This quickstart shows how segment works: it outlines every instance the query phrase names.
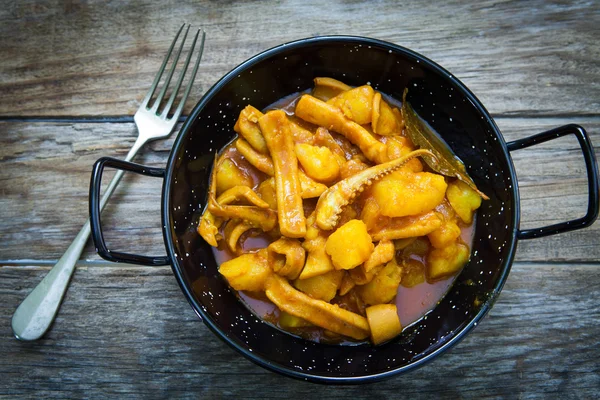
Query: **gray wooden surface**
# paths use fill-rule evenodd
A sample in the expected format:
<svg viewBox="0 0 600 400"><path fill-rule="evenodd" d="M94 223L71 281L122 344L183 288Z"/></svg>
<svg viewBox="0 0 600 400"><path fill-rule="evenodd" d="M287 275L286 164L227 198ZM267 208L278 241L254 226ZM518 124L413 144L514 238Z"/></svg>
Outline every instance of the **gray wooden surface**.
<svg viewBox="0 0 600 400"><path fill-rule="evenodd" d="M63 252L86 219L89 177L93 161L102 156L124 157L137 135L132 118L178 25L184 20L207 29L207 47L188 109L228 70L258 52L281 43L313 35L352 34L387 40L417 51L446 67L482 100L509 142L566 123L579 123L587 129L598 152L600 144L600 3L589 1L451 1L447 2L341 1L216 2L212 1L149 2L22 1L0 3L0 398L219 398L223 397L290 398L404 397L419 398L595 398L600 390L600 224L567 234L520 242L511 274L499 300L485 320L454 349L417 371L377 384L345 387L317 385L281 377L249 362L220 341L198 320L180 291L169 268L119 265L102 262L88 243L56 321L42 341L22 344L11 336L10 319L15 308ZM575 138L565 138L513 153L522 197L522 227L535 227L582 216L587 205L585 170ZM127 174L103 215L109 241L134 252L158 254L164 250L160 230L160 181ZM164 166L173 139L148 145L135 160L148 165Z"/></svg>

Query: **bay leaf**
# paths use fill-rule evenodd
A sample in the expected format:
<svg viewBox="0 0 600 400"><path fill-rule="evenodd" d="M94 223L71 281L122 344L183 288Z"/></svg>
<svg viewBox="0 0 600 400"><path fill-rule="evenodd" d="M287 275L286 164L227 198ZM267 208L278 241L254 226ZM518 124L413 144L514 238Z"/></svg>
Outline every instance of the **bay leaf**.
<svg viewBox="0 0 600 400"><path fill-rule="evenodd" d="M408 89L405 89L403 94L401 111L405 122L406 132L413 143L423 149L430 150L436 157L422 157L429 167L433 170L445 176L457 178L465 183L480 195L484 200L489 200L489 197L479 190L474 182L468 174L465 165L437 133L433 131L425 121L421 119L406 99Z"/></svg>

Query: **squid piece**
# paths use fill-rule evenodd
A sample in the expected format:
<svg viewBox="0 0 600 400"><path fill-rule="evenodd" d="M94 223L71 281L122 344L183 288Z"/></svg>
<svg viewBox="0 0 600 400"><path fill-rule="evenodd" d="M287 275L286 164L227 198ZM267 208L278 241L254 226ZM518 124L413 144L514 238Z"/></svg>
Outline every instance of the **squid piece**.
<svg viewBox="0 0 600 400"><path fill-rule="evenodd" d="M435 212L430 212L422 215L394 218L390 218L388 223L382 228L378 230L369 232L374 241L403 239L427 235L437 229L442 225L443 219Z"/></svg>
<svg viewBox="0 0 600 400"><path fill-rule="evenodd" d="M395 247L393 243L389 240L381 240L375 247L371 255L365 262L362 267L365 272L369 272L374 268L380 265L382 265L390 261L394 258L395 252Z"/></svg>
<svg viewBox="0 0 600 400"><path fill-rule="evenodd" d="M301 187L298 175L298 163L295 152L288 119L284 111L276 110L267 113L258 120L274 164L275 179L278 209L277 211L280 230L283 235L292 238L304 237L306 233L306 221L303 208L301 193Z"/></svg>
<svg viewBox="0 0 600 400"><path fill-rule="evenodd" d="M328 187L324 184L318 182L307 176L305 172L300 169L298 171L298 176L300 181L301 191L301 197L304 199L314 198L319 197L322 193L326 191Z"/></svg>
<svg viewBox="0 0 600 400"><path fill-rule="evenodd" d="M341 93L326 102L336 107L349 119L361 125L367 124L371 122L372 118L374 102L374 97L375 93L372 87L368 85L364 85Z"/></svg>
<svg viewBox="0 0 600 400"><path fill-rule="evenodd" d="M314 79L315 86L313 90L313 96L321 100L326 101L331 98L336 96L341 93L352 89L352 87L347 85L342 82L332 78L326 77L318 77Z"/></svg>
<svg viewBox="0 0 600 400"><path fill-rule="evenodd" d="M307 252L307 256L305 265L299 277L300 280L307 279L324 274L335 269L335 268L330 257L325 251L326 237L319 236L313 239L303 241L303 247Z"/></svg>
<svg viewBox="0 0 600 400"><path fill-rule="evenodd" d="M273 163L270 157L266 154L261 153L255 150L248 142L241 138L239 138L235 141L235 145L237 149L244 157L247 161L257 169L262 172L270 176L274 176L274 170Z"/></svg>
<svg viewBox="0 0 600 400"><path fill-rule="evenodd" d="M225 241L229 249L235 254L240 254L242 251L242 247L240 243L240 239L243 234L253 228L253 226L243 221L235 220L230 220L227 224L224 229L224 235Z"/></svg>
<svg viewBox="0 0 600 400"><path fill-rule="evenodd" d="M255 206L225 205L220 204L215 197L216 189L216 168L213 167L210 183L209 196L207 210L215 216L227 219L240 219L255 227L259 228L266 232L272 230L277 223L277 216L276 212L268 208L268 204L264 200L262 205L267 204L267 208ZM215 163L216 166L216 158Z"/></svg>
<svg viewBox="0 0 600 400"><path fill-rule="evenodd" d="M233 129L239 134L257 151L263 154L268 154L268 149L264 138L258 125L258 119L264 115L257 109L249 105L241 111L238 119Z"/></svg>
<svg viewBox="0 0 600 400"><path fill-rule="evenodd" d="M370 330L367 319L358 314L343 309L336 305L328 303L322 300L314 299L292 287L286 279L277 275L273 275L266 281L266 296L281 310L290 314L306 320L313 324L336 333L360 340L367 338L370 334Z"/></svg>
<svg viewBox="0 0 600 400"><path fill-rule="evenodd" d="M325 246L328 233L318 228L315 222L316 217L314 212L309 215L307 219L307 231L304 242L301 244L307 253L307 257L305 265L298 279L307 279L324 274L335 269L330 257L325 251Z"/></svg>
<svg viewBox="0 0 600 400"><path fill-rule="evenodd" d="M398 314L396 304L379 304L373 306L367 307L365 311L371 331L371 340L375 346L395 337L401 333L402 329L401 323Z"/></svg>
<svg viewBox="0 0 600 400"><path fill-rule="evenodd" d="M199 224L197 230L198 232L204 239L208 244L214 247L218 247L218 241L222 239L222 238L219 232L219 229L223 222L221 218L216 217L207 210L206 210L202 216Z"/></svg>
<svg viewBox="0 0 600 400"><path fill-rule="evenodd" d="M386 148L384 144L378 141L375 137L359 124L346 118L344 114L339 109L332 105L324 102L310 95L303 95L298 102L295 110L296 116L311 123L336 131L346 137L349 141L358 146L367 158L373 162L380 163L387 161Z"/></svg>
<svg viewBox="0 0 600 400"><path fill-rule="evenodd" d="M303 269L305 262L306 253L300 242L297 240L282 237L278 240L270 244L267 248L274 272L291 280L297 279Z"/></svg>
<svg viewBox="0 0 600 400"><path fill-rule="evenodd" d="M339 295L342 296L346 295L351 290L356 286L356 284L352 278L350 276L348 272L347 271L344 275L340 284L339 291Z"/></svg>
<svg viewBox="0 0 600 400"><path fill-rule="evenodd" d="M329 132L328 130L322 127L318 127L314 135L314 145L326 147L337 157L340 164L346 160L346 154L342 148L335 140Z"/></svg>
<svg viewBox="0 0 600 400"><path fill-rule="evenodd" d="M222 206L231 204L235 202L243 199L252 205L261 208L269 208L269 204L266 202L248 186L235 186L222 193L216 200L218 204Z"/></svg>
<svg viewBox="0 0 600 400"><path fill-rule="evenodd" d="M331 230L337 225L343 207L349 204L360 193L368 186L391 172L401 167L410 160L416 157L426 155L435 157L430 151L424 150L416 150L400 158L381 164L371 167L339 182L332 186L325 192L320 197L316 207L317 223L320 228L326 230Z"/></svg>
<svg viewBox="0 0 600 400"><path fill-rule="evenodd" d="M312 144L314 141L314 137L313 133L299 125L299 124L289 119L289 125L293 140L294 143L301 143Z"/></svg>

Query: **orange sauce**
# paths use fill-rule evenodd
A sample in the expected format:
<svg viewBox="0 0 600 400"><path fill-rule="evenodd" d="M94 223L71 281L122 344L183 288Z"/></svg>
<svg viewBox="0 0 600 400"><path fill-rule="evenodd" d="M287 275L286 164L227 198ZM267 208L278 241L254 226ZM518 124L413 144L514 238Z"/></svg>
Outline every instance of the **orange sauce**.
<svg viewBox="0 0 600 400"><path fill-rule="evenodd" d="M412 287L399 286L395 300L399 317L403 328L419 320L426 314L435 307L448 291L459 272L455 275L442 280L431 282L425 281ZM265 293L254 293L239 291L238 294L242 302L255 314L259 317L278 326L279 309L267 299ZM241 169L252 178L255 188L268 176L257 170L243 158L232 143L221 152L220 157L228 157ZM341 344L351 344L356 343L317 327L310 328L298 328L290 333L298 335L317 342L331 342ZM274 240L266 235L251 231L250 235L245 233L240 240L241 247L243 252L250 252L267 247ZM293 118L295 105L302 93L296 93L282 99L265 109L282 109ZM236 257L234 253L229 250L222 240L217 248L212 248L217 265ZM471 247L474 232L475 219L470 226L461 226L461 238L463 242ZM314 202L305 200L305 207L307 211L314 207ZM343 303L345 299L338 296L332 300L332 303ZM399 107L399 103L386 96L387 101ZM410 257L417 259L425 263L424 258L417 256ZM344 146L348 144L342 141L339 144ZM337 134L332 133L337 142Z"/></svg>

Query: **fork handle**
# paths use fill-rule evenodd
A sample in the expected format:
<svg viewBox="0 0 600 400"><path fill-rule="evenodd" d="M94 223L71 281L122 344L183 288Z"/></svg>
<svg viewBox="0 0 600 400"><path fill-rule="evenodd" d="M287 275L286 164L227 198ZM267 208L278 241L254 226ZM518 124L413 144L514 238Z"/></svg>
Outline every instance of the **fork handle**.
<svg viewBox="0 0 600 400"><path fill-rule="evenodd" d="M12 319L12 329L17 340L32 341L41 338L52 324L59 308L77 263L91 233L89 217L67 250L44 278L23 301L14 312ZM108 186L100 202L100 208L103 209L124 174L123 170L118 170ZM126 157L127 162L131 160L147 140L138 137Z"/></svg>

